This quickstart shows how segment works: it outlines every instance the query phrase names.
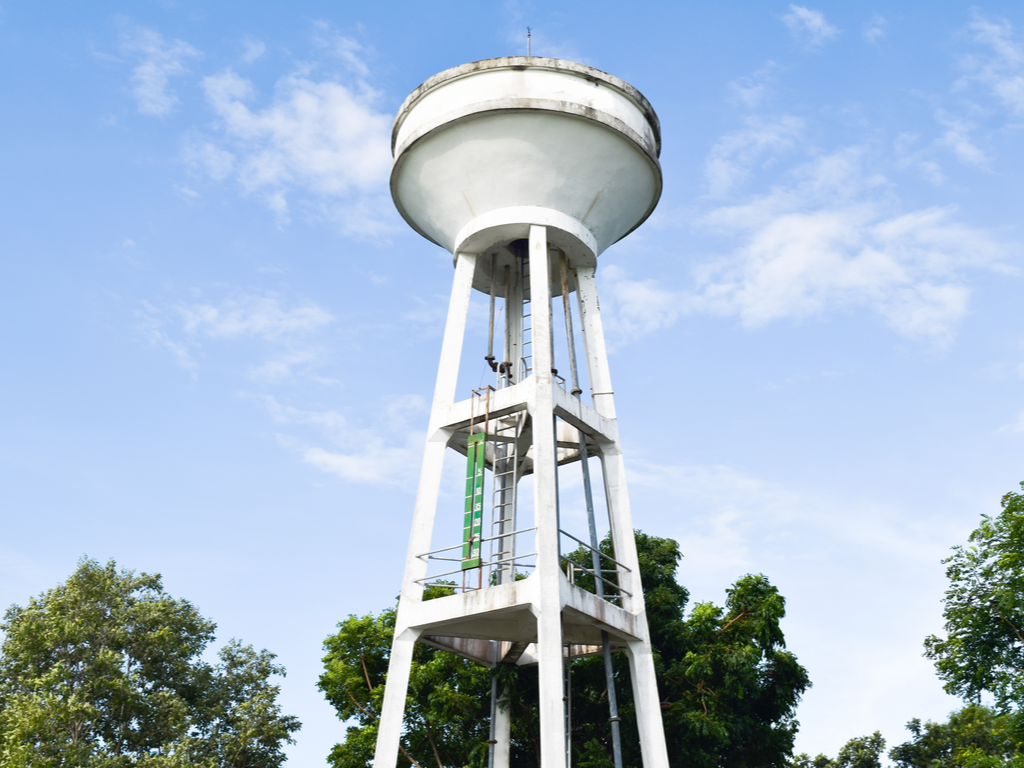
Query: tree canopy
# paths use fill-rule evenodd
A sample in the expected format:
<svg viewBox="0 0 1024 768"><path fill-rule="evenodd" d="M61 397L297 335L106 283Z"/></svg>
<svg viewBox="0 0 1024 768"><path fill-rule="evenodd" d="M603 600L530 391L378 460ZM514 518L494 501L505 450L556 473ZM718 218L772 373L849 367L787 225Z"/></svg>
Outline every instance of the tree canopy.
<svg viewBox="0 0 1024 768"><path fill-rule="evenodd" d="M891 749L888 756L900 768L992 768L1023 764L1014 732L1014 724L1011 716L982 705L969 705L951 714L947 722L943 723L913 719L906 725L913 735L912 739Z"/></svg>
<svg viewBox="0 0 1024 768"><path fill-rule="evenodd" d="M947 692L977 703L982 693L991 692L999 708L1019 710L1024 702L1024 494L1010 492L1002 498L1002 511L995 517L984 516L981 525L970 534L968 546L955 546L951 556L945 560L949 585L944 597L945 638L930 636L925 640L926 655L933 660Z"/></svg>
<svg viewBox="0 0 1024 768"><path fill-rule="evenodd" d="M725 606L698 603L687 617L688 591L674 579L680 556L677 542L636 532L637 544L671 765L683 767L726 766L734 768L782 766L787 764L798 725L794 717L797 702L810 684L806 671L786 648L780 622L785 614L785 600L763 575L746 575L728 590ZM491 670L422 644L417 644L411 674L400 763L428 768L477 767L486 764L491 682ZM324 672L318 685L349 728L329 757L333 768L363 768L372 758L395 619L394 608L375 616L349 616L325 642ZM609 768L612 764L605 676L601 657L574 660L572 667L572 740L575 764L583 768ZM537 767L539 726L536 668L499 665L496 672L512 713L512 764ZM640 765L635 713L626 660L616 653L615 674L623 733L623 757L626 765ZM589 566L590 550L580 550L571 557ZM442 586L429 588L428 599L450 593ZM576 579L585 588L586 575Z"/></svg>
<svg viewBox="0 0 1024 768"><path fill-rule="evenodd" d="M208 664L199 657L214 638L215 625L186 600L174 599L164 592L160 576L118 570L113 560L104 566L84 558L66 582L30 600L26 607L10 606L0 627L5 635L0 653L0 763L7 768L175 768L182 766L206 768L276 768L284 762L282 747L301 726L295 717L282 715L277 700L279 689L270 679L285 672L272 654L232 641L218 651L218 664Z"/></svg>

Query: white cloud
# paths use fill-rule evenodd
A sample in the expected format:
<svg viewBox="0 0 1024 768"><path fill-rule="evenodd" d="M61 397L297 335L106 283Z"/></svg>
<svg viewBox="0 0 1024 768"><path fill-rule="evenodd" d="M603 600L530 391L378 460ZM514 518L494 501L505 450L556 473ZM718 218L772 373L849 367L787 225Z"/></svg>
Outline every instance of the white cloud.
<svg viewBox="0 0 1024 768"><path fill-rule="evenodd" d="M627 341L673 325L689 308L687 294L662 287L655 279L635 280L629 278L625 270L615 265L610 265L601 271L601 290L604 307L603 313L610 344L613 348Z"/></svg>
<svg viewBox="0 0 1024 768"><path fill-rule="evenodd" d="M174 184L173 187L179 194L187 200L194 200L200 197L199 193L185 185Z"/></svg>
<svg viewBox="0 0 1024 768"><path fill-rule="evenodd" d="M837 28L827 22L822 12L795 5L789 5L790 12L781 18L797 39L803 41L806 47L810 49L820 48L825 42L836 37L839 32Z"/></svg>
<svg viewBox="0 0 1024 768"><path fill-rule="evenodd" d="M855 308L872 310L899 334L941 345L951 341L958 323L967 314L970 295L969 272L980 269L1012 272L1005 260L1011 250L984 230L960 224L953 206L904 211L886 177L865 169L865 150L852 146L814 159L789 171L772 190L742 204L719 206L694 219L697 227L734 243L728 252L697 266L694 287L669 286L652 280L633 280L622 270L611 266L603 271L609 333L613 345L670 326L685 314L704 313L738 317L746 327L758 327L783 318L802 318Z"/></svg>
<svg viewBox="0 0 1024 768"><path fill-rule="evenodd" d="M670 534L680 541L690 570L731 574L762 567L766 550L777 549L772 557L790 556L791 548L783 544L792 535L815 538L823 548L808 556L827 559L829 550L857 548L861 551L930 563L934 562L936 547L943 549L956 537L951 530L864 501L831 498L812 489L796 488L759 478L737 468L720 465L668 465L636 460L629 463L628 482L637 496L651 491L657 498L671 497L677 508L686 510L686 527Z"/></svg>
<svg viewBox="0 0 1024 768"><path fill-rule="evenodd" d="M199 367L195 357L203 348L205 340L237 340L245 338L257 339L271 345L272 357L250 368L249 373L252 378L264 381L277 381L292 375L298 365L311 370L323 356L323 350L310 338L333 322L333 316L314 302L308 300L288 304L272 294L248 294L239 292L216 304L208 302L179 303L173 307L160 309L145 301L139 314L139 330L150 343L170 351L179 365L194 374Z"/></svg>
<svg viewBox="0 0 1024 768"><path fill-rule="evenodd" d="M390 162L390 116L376 110L374 103L378 95L364 87L357 90L329 80L318 82L296 74L278 80L271 104L262 110L249 106L256 96L250 82L229 70L201 82L209 103L218 116L224 139L218 144L194 138L185 149L185 160L215 178L236 177L244 192L259 195L284 223L290 216L288 197L293 192L310 195L309 208L315 215L337 221L346 234L377 235L389 229L395 217L388 203L386 187Z"/></svg>
<svg viewBox="0 0 1024 768"><path fill-rule="evenodd" d="M341 60L346 66L351 71L364 78L370 76L370 70L364 59L364 54L370 53L365 47L355 40L340 34L328 22L318 21L314 25L314 42L321 47L326 49L334 56Z"/></svg>
<svg viewBox="0 0 1024 768"><path fill-rule="evenodd" d="M208 176L216 180L224 179L233 171L235 164L235 158L231 153L196 135L191 134L186 137L182 151L182 158L185 162L194 172Z"/></svg>
<svg viewBox="0 0 1024 768"><path fill-rule="evenodd" d="M414 427L411 423L424 421L427 406L421 397L409 395L391 398L379 409L368 409L376 418L370 422L355 423L347 416L337 411L308 411L281 404L272 396L251 396L263 406L277 424L293 427L311 426L319 437L328 441L328 448L313 444L310 438L284 434L276 436L281 444L300 455L303 461L320 470L349 481L382 486L396 486L407 490L414 487L421 461L424 435L422 426Z"/></svg>
<svg viewBox="0 0 1024 768"><path fill-rule="evenodd" d="M724 197L732 191L733 187L749 175L752 166L767 154L777 153L792 148L803 131L804 123L800 118L785 115L777 118L766 119L755 116L747 117L744 129L724 135L712 148L705 162L704 172L709 184L709 197Z"/></svg>
<svg viewBox="0 0 1024 768"><path fill-rule="evenodd" d="M879 13L874 13L869 22L865 25L862 33L865 40L873 44L884 38L887 30L887 21Z"/></svg>
<svg viewBox="0 0 1024 768"><path fill-rule="evenodd" d="M922 177L932 185L937 187L941 186L945 183L946 179L940 165L936 162L931 160L925 160L918 163L917 166L921 173Z"/></svg>
<svg viewBox="0 0 1024 768"><path fill-rule="evenodd" d="M976 11L969 27L975 42L987 47L989 51L986 55L965 57L961 63L968 74L956 85L962 87L972 80L987 86L996 98L1018 115L1024 115L1024 47L1012 24L1005 19L993 20L986 18Z"/></svg>
<svg viewBox="0 0 1024 768"><path fill-rule="evenodd" d="M1024 409L1017 416L1015 421L1000 428L998 431L1005 432L1024 433Z"/></svg>
<svg viewBox="0 0 1024 768"><path fill-rule="evenodd" d="M171 353L176 363L183 369L187 371L195 378L198 364L191 354L187 345L174 341L163 330L163 322L160 311L155 307L147 302L143 302L143 309L135 312L138 322L137 329L151 346L166 349Z"/></svg>
<svg viewBox="0 0 1024 768"><path fill-rule="evenodd" d="M778 67L773 61L768 61L765 66L755 72L750 76L741 77L729 83L728 87L735 100L750 109L760 106L769 94L773 78Z"/></svg>
<svg viewBox="0 0 1024 768"><path fill-rule="evenodd" d="M251 64L261 57L266 52L266 45L263 41L247 36L243 40L244 50L242 56L243 63Z"/></svg>
<svg viewBox="0 0 1024 768"><path fill-rule="evenodd" d="M792 181L747 204L719 208L703 217L703 226L742 238L743 242L730 256L706 267L701 277L701 286L693 301L693 310L740 316L745 325L756 326L784 317L802 317L850 306L867 306L880 314L901 334L942 343L950 341L955 325L966 313L969 291L962 272L972 268L1000 268L1006 249L986 232L957 223L953 207L934 207L903 214L884 178L864 172L862 151L851 147L820 158L793 171Z"/></svg>
<svg viewBox="0 0 1024 768"><path fill-rule="evenodd" d="M333 317L314 302L306 300L293 307L285 307L277 297L265 295L240 294L225 300L218 306L206 303L178 306L177 311L182 318L184 331L188 334L230 339L242 336L257 336L269 341L276 341L286 337L310 333L333 322Z"/></svg>
<svg viewBox="0 0 1024 768"><path fill-rule="evenodd" d="M973 127L970 123L957 119L940 109L936 115L936 120L946 128L946 132L936 141L934 145L949 148L962 164L981 170L987 170L989 161L984 152L972 142L969 134Z"/></svg>
<svg viewBox="0 0 1024 768"><path fill-rule="evenodd" d="M134 27L122 34L121 49L137 55L140 60L130 77L140 113L161 116L168 115L179 100L175 92L168 86L172 77L184 75L189 71L184 63L186 59L199 56L200 52L184 41L178 40L168 44L158 32L142 27Z"/></svg>

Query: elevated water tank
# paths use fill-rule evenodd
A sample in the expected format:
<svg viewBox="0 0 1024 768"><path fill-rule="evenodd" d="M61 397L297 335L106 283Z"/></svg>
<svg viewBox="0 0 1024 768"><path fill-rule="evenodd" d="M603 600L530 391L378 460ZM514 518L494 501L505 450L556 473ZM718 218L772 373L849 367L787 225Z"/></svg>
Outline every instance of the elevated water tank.
<svg viewBox="0 0 1024 768"><path fill-rule="evenodd" d="M405 220L423 236L452 252L480 250L527 235L529 224L547 225L551 243L567 252L576 263L591 262L605 249L641 224L656 207L662 188L659 121L642 93L611 74L571 61L534 57L505 57L468 63L437 74L418 87L401 106L393 126L391 190L394 202Z"/></svg>

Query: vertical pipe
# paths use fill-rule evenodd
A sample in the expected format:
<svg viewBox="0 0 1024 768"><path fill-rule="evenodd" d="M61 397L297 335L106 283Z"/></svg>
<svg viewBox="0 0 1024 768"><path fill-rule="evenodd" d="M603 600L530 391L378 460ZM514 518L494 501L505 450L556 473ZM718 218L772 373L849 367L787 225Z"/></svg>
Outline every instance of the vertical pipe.
<svg viewBox="0 0 1024 768"><path fill-rule="evenodd" d="M608 698L614 762L615 768L622 768L621 741L617 700L609 636L606 631L602 631L602 645ZM584 485L585 500L587 511L590 541L592 549L592 566L595 574L602 575L602 566L598 548L599 544L597 534L588 454L585 435L581 432L579 446ZM604 584L600 579L595 577L595 586L598 597L604 599Z"/></svg>
<svg viewBox="0 0 1024 768"><path fill-rule="evenodd" d="M571 768L571 731L572 725L571 702L571 658L570 653L571 647L568 643L565 647L565 722L566 720L565 736L566 764L567 768Z"/></svg>
<svg viewBox="0 0 1024 768"><path fill-rule="evenodd" d="M497 699L497 678L492 669L491 686L490 719L488 750L488 768L495 768L495 755L497 740L497 712L498 708ZM492 641L497 649L498 641ZM495 656L497 656L497 650L495 650Z"/></svg>
<svg viewBox="0 0 1024 768"><path fill-rule="evenodd" d="M485 358L493 372L497 370L495 359L493 352L494 328L495 308L495 301L496 263L497 253L492 253L491 260L490 281L488 343L487 354Z"/></svg>
<svg viewBox="0 0 1024 768"><path fill-rule="evenodd" d="M504 297L505 323L505 342L503 360L505 387L514 383L512 376L512 344L513 326L511 300L512 288L511 265L506 265L504 269L505 274Z"/></svg>
<svg viewBox="0 0 1024 768"><path fill-rule="evenodd" d="M559 251L559 261L563 306L570 364L572 395L578 396L583 392L579 386L571 308L568 293L568 279L566 258L563 252Z"/></svg>

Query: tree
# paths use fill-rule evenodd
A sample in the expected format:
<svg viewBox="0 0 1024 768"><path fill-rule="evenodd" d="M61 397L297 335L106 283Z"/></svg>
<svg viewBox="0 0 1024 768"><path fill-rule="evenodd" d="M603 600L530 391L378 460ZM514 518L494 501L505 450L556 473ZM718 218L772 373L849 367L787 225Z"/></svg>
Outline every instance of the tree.
<svg viewBox="0 0 1024 768"><path fill-rule="evenodd" d="M792 759L789 763L790 768L881 768L881 757L885 747L885 741L880 732L876 731L870 736L852 738L841 748L836 759L832 760L823 754L811 759L805 752Z"/></svg>
<svg viewBox="0 0 1024 768"><path fill-rule="evenodd" d="M113 560L104 566L85 558L66 582L30 600L26 607L11 606L0 625L5 637L0 652L0 763L7 768L96 768L200 766L204 768L275 768L284 762L282 746L301 725L295 717L282 715L276 699L280 689L269 678L285 673L272 654L232 641L219 651L219 664L204 663L199 657L214 637L215 624L202 617L190 602L169 597L163 590L160 576L118 570Z"/></svg>
<svg viewBox="0 0 1024 768"><path fill-rule="evenodd" d="M970 705L951 714L947 723L926 722L922 724L919 719L913 719L906 725L913 735L911 740L892 748L888 755L899 768L993 768L1024 763L1014 733L1014 724L1011 716L988 707L977 705Z"/></svg>
<svg viewBox="0 0 1024 768"><path fill-rule="evenodd" d="M1019 710L1024 701L1024 495L1010 492L1002 498L1002 510L995 518L984 515L981 525L969 536L969 546L955 546L951 556L943 561L950 584L944 597L945 639L930 635L925 641L926 655L933 660L946 691L977 703L983 691L993 694L998 708Z"/></svg>
<svg viewBox="0 0 1024 768"><path fill-rule="evenodd" d="M671 764L681 766L726 766L733 768L784 766L790 755L797 725L793 716L798 699L810 684L805 670L785 647L779 623L784 615L784 600L763 576L746 575L728 591L725 608L702 602L686 617L687 590L674 580L680 556L676 542L636 532L637 545ZM442 768L485 765L488 733L491 671L440 650L417 644L410 682L400 764ZM378 616L348 617L326 641L325 671L319 685L342 719L350 722L344 741L332 750L330 761L334 768L364 767L372 757L396 613L391 608ZM605 674L601 657L578 659L572 665L572 740L575 764L583 768L607 768L612 765ZM512 763L523 767L539 765L539 718L536 669L500 665L496 671L512 714ZM640 765L633 700L625 659L616 654L615 668L626 765ZM569 557L589 568L590 551L581 549ZM426 595L427 599L451 592L434 586ZM592 586L584 573L575 580L583 589ZM607 539L601 547L610 552Z"/></svg>

